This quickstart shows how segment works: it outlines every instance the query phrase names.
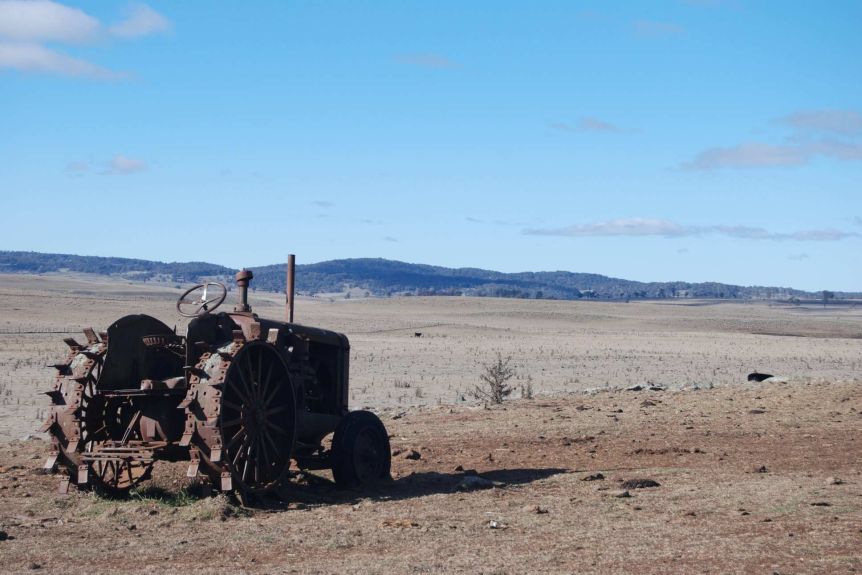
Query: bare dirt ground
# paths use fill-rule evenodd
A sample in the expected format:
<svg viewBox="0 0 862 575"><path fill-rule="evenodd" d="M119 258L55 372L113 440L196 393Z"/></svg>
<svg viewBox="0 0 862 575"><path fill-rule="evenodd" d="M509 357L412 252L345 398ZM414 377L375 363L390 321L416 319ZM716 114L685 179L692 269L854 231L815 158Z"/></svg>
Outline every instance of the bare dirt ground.
<svg viewBox="0 0 862 575"><path fill-rule="evenodd" d="M58 478L37 473L49 448L43 439L18 439L37 427L48 400L41 394L52 374L43 367L63 354L62 334L20 332L75 331L90 324L100 330L125 313L147 312L184 328L171 306L179 290L85 278L0 276L0 383L0 572L330 573L574 573L852 573L862 571L862 317L860 309L772 306L765 304L548 302L459 298L409 298L390 300L300 300L297 310L301 322L344 331L352 338L352 405L377 407L393 437L393 483L372 491L336 491L326 473L296 477L278 505L244 510L224 496L201 497L183 488L185 465L159 465L153 483L126 500L104 499L90 493L56 494ZM489 410L461 399L496 351L512 355L522 379L532 378L538 398L513 400ZM252 294L255 311L266 317L281 317L280 297ZM461 491L456 488L473 470L494 484L488 489ZM744 375L755 368L786 377L786 382L747 383ZM619 388L648 381L665 384L667 391L624 391ZM623 481L651 479L659 486L638 488Z"/></svg>

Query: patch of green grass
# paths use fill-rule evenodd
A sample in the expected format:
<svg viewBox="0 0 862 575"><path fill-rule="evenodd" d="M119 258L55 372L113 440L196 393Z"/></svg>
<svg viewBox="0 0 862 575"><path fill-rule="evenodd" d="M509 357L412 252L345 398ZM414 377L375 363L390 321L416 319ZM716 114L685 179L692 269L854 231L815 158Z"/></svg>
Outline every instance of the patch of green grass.
<svg viewBox="0 0 862 575"><path fill-rule="evenodd" d="M130 491L130 500L148 503L156 503L168 507L185 507L193 504L200 499L200 495L196 493L191 489L186 486L178 491L172 491L154 486L148 486Z"/></svg>

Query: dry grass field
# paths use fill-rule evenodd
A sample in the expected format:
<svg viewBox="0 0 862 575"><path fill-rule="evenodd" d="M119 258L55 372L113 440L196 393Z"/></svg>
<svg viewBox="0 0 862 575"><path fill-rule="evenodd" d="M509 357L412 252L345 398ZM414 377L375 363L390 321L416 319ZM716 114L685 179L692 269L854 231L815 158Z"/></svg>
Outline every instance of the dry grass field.
<svg viewBox="0 0 862 575"><path fill-rule="evenodd" d="M126 501L103 499L88 493L56 494L57 478L37 473L48 449L45 440L28 439L43 419L52 372L44 367L64 355L63 339L90 325L99 331L124 314L147 312L184 331L185 321L172 308L178 289L85 277L0 275L0 572L55 572L466 573L855 573L862 569L862 308L680 301L614 303L455 298L299 299L297 321L345 332L351 339L351 404L378 410L393 437L393 483L372 492L336 491L325 473L297 477L276 507L245 510L226 497L201 498L183 489L183 466L161 465L152 484ZM519 386L531 381L537 398L519 399L517 390L502 407L483 409L468 394L483 366L499 353L512 356ZM251 302L260 316L282 318L282 296L252 293ZM494 483L493 488L462 492L456 487L473 470ZM746 374L756 369L780 376L782 380L748 384ZM661 384L666 391L625 391L626 387L645 382ZM622 482L649 478L660 485L641 489Z"/></svg>

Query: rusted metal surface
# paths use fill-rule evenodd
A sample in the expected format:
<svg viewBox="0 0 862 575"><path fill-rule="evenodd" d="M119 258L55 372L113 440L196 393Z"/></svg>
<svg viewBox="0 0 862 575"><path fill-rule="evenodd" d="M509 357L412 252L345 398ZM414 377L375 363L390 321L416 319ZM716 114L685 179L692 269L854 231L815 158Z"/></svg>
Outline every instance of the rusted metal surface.
<svg viewBox="0 0 862 575"><path fill-rule="evenodd" d="M289 254L287 266L286 289L286 321L293 324L294 318L295 281L295 254Z"/></svg>
<svg viewBox="0 0 862 575"><path fill-rule="evenodd" d="M385 430L374 414L347 415L349 342L343 334L292 323L294 259L290 255L287 323L263 319L254 314L248 300L248 288L254 273L245 269L236 274L239 299L231 313L214 313L228 291L222 284L206 283L187 290L177 302L177 309L191 318L184 337L149 315L131 315L120 319L100 334L91 328L84 329L85 345L69 337L67 358L51 367L57 371L49 396L53 407L41 430L50 433L52 449L45 464L45 470L63 469L60 493L72 485L123 494L150 478L155 461L190 461L186 476L223 491L236 491L243 498L279 488L290 477L292 464L301 469L337 468L336 481L349 485L361 484L382 478L367 469L388 471L390 454ZM334 432L333 450L323 449L323 439Z"/></svg>

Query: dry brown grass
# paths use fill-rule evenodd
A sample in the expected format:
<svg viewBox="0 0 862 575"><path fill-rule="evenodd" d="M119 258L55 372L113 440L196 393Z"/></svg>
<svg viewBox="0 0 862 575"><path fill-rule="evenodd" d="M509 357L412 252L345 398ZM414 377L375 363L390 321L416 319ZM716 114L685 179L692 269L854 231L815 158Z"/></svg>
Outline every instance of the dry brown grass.
<svg viewBox="0 0 862 575"><path fill-rule="evenodd" d="M296 311L302 322L344 331L352 338L352 406L380 406L396 452L419 451L419 461L395 456L393 484L371 492L335 491L324 474L299 479L284 493L285 507L242 511L227 497L199 498L184 491L183 464L158 466L154 484L128 501L106 500L87 493L56 494L57 477L36 474L48 449L44 440L14 440L37 427L51 373L42 367L64 354L61 334L3 335L0 343L0 530L12 538L0 541L0 572L21 572L37 566L44 572L284 573L588 572L603 573L849 573L862 571L862 379L861 311L744 304L550 302L456 298L407 298L394 300L300 301ZM171 305L179 290L81 278L0 276L0 332L75 329L91 325L100 330L125 313L146 312L183 328ZM512 355L522 377L532 376L538 397L487 410L459 400L497 351ZM474 469L500 485L487 491L457 492L464 471ZM258 314L281 317L281 297L251 294ZM789 383L748 384L744 375L755 368L788 377ZM614 497L624 479L656 479L660 487L630 490L631 498ZM626 392L617 389L647 380L668 385L666 392ZM604 481L581 480L602 472Z"/></svg>

